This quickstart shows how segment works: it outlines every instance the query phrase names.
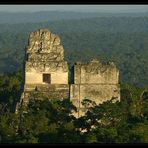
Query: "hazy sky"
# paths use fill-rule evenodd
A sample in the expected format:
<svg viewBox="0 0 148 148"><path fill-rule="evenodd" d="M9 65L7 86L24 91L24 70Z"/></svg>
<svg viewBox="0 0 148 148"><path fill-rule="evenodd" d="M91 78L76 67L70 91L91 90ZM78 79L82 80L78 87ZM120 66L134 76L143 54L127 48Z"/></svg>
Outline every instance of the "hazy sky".
<svg viewBox="0 0 148 148"><path fill-rule="evenodd" d="M89 12L98 12L102 11L109 12L144 12L148 11L148 5L0 5L0 11L11 12L27 12L44 11L49 11L53 10L64 11L72 11Z"/></svg>

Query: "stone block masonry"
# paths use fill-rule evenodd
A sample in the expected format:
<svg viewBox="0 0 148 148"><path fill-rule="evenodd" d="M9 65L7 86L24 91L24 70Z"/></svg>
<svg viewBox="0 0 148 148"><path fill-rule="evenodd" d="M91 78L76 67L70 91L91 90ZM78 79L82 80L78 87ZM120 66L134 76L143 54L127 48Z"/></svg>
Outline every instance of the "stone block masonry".
<svg viewBox="0 0 148 148"><path fill-rule="evenodd" d="M68 66L67 61L64 60L64 49L60 42L60 38L46 29L42 29L31 33L29 37L28 45L26 49L25 63L24 76L25 74L24 89L20 101L17 105L16 111L18 110L18 106L29 103L30 96L34 91L34 93L38 92L41 93L49 99L60 99L69 98L72 103L77 107L78 111L74 115L77 117L83 116L85 112L83 107L81 103L84 99L89 99L96 102L96 104L100 104L104 101L109 100L116 97L116 100L120 100L119 71L114 64L115 63L110 62L107 64L102 64L98 59L93 59L87 63L77 62L74 66L74 74L73 72L74 80L74 84L68 84ZM42 99L41 97L36 99Z"/></svg>
<svg viewBox="0 0 148 148"><path fill-rule="evenodd" d="M103 103L103 101L106 101L111 99L114 98L117 100L120 100L120 86L118 80L119 82L119 71L114 64L114 63L109 62L108 64L103 64L96 59L92 59L90 62L86 63L81 63L79 62L74 65L74 85L73 83L70 87L70 98L74 105L78 108L78 112L74 115L77 117L79 117L83 115L84 114L83 109L84 111L84 108L81 103L84 99L89 99L97 104Z"/></svg>

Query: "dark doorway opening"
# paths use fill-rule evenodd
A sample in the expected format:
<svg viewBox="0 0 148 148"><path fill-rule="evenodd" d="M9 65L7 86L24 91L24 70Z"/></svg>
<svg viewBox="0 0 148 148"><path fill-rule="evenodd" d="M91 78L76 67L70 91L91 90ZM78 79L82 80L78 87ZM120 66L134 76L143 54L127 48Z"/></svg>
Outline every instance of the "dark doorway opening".
<svg viewBox="0 0 148 148"><path fill-rule="evenodd" d="M43 82L46 83L51 83L51 74L43 74Z"/></svg>

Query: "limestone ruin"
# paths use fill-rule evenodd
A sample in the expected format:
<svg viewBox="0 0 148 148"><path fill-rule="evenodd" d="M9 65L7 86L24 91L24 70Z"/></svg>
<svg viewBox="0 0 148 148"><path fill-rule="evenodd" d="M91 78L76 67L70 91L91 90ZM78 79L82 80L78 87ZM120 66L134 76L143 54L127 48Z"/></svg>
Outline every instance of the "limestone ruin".
<svg viewBox="0 0 148 148"><path fill-rule="evenodd" d="M74 105L78 108L78 112L74 115L78 117L83 115L85 111L85 110L82 104L81 103L84 99L88 99L95 102L97 104L99 104L103 102L104 101L110 100L111 98L115 98L116 100L120 100L120 88L118 83L119 76L119 72L115 65L113 63L103 64L96 59L92 59L91 61L85 64L83 64L79 62L74 65L74 84L71 84L70 87L70 98Z"/></svg>
<svg viewBox="0 0 148 148"><path fill-rule="evenodd" d="M68 84L68 65L64 58L64 49L60 42L60 38L46 29L41 29L31 33L29 39L28 46L26 50L25 62L24 77L25 77L24 84L24 89L19 105L25 103L29 103L29 97L30 93L36 90L46 95L50 99L60 99L69 98L77 108L78 110L75 116L78 117L82 116L84 114L83 107L81 104L82 99L89 99L94 101L98 104L103 102L114 97L118 100L120 100L119 72L114 63L103 64L96 59L93 59L89 62L84 64L84 63L77 62L74 66L74 84Z"/></svg>

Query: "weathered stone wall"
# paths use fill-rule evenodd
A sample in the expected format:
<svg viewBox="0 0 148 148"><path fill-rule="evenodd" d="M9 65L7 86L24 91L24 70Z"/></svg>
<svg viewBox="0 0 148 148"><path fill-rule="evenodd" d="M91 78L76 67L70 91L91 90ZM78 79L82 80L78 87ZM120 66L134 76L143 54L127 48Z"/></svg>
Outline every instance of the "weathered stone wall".
<svg viewBox="0 0 148 148"><path fill-rule="evenodd" d="M76 101L84 99L91 99L92 101L96 101L97 104L99 104L106 100L107 100L113 97L119 99L120 88L119 85L115 85L101 84L80 84L82 85L78 84L72 84L70 88L70 93L71 91L70 95L71 99ZM76 105L78 103L77 101Z"/></svg>
<svg viewBox="0 0 148 148"><path fill-rule="evenodd" d="M59 71L64 72L68 72L68 67L66 66L68 66L66 61L43 61L45 62L40 61L40 59L37 60L39 61L26 61L25 70L27 72L33 72L31 71L38 72L55 72Z"/></svg>
<svg viewBox="0 0 148 148"><path fill-rule="evenodd" d="M69 98L69 85L67 84L52 84L48 85L48 84L43 85L39 84L41 85L30 84L26 84L25 87L25 91L23 95L24 95L23 98L23 102L28 103L29 100L27 99L33 94L43 94L40 96L42 97L36 97L36 99L42 100L43 98L42 96L47 97L49 99L64 99Z"/></svg>
<svg viewBox="0 0 148 148"><path fill-rule="evenodd" d="M48 55L48 59L53 60L59 60L59 61L64 59L64 53L63 55L64 50L62 45L60 45L60 40L59 36L56 35L51 33L48 29L41 29L39 30L31 33L29 38L27 50L27 53L33 53L31 54L38 53L43 53L40 55L41 54L36 54L37 57L37 55L43 57L45 55L46 58L46 53L50 53ZM34 60L34 55L33 58ZM37 59L39 59L38 57Z"/></svg>
<svg viewBox="0 0 148 148"><path fill-rule="evenodd" d="M51 75L51 83L49 84L68 84L68 72L65 72L65 73L58 71L60 72L45 72L41 73L33 72L26 72L25 75L25 84L45 84L43 81L43 74L50 73Z"/></svg>
<svg viewBox="0 0 148 148"><path fill-rule="evenodd" d="M64 61L64 50L62 45L60 45L60 39L57 35L53 34L46 29L41 29L41 30L34 32L33 31L30 35L29 42L26 53L25 75L25 84L44 84L43 79L43 74L46 73L51 75L51 84L68 84L68 66L66 61Z"/></svg>
<svg viewBox="0 0 148 148"><path fill-rule="evenodd" d="M99 60L94 59L89 62L90 63L83 64L79 62L74 65L74 84L71 84L70 89L70 99L73 103L78 109L78 111L75 115L77 118L85 113L84 108L81 103L84 99L88 99L92 101L95 101L97 105L98 104L103 103L103 102L111 99L112 98L116 98L116 100L120 100L120 87L118 83L119 79L119 72L115 65L113 63L103 64L98 61Z"/></svg>
<svg viewBox="0 0 148 148"><path fill-rule="evenodd" d="M79 116L85 114L80 110L82 109L83 111L83 107L81 103L84 99L88 99L97 103L95 104L100 104L104 102L105 101L110 100L112 98L116 98L116 100L120 100L120 85L108 84L71 84L70 89L70 99L73 103L78 109L78 112Z"/></svg>
<svg viewBox="0 0 148 148"><path fill-rule="evenodd" d="M24 102L28 102L31 94L34 93L41 93L45 95L43 96L48 96L48 98L57 99L68 98L69 96L68 74L68 65L66 61L64 61L64 49L62 45L60 43L60 39L58 35L52 34L49 30L45 29L41 29L39 30L31 33L29 37L28 45L26 50L25 73L25 77L24 92L23 92L21 101ZM50 81L48 82L43 81L43 74L49 74L50 76Z"/></svg>
<svg viewBox="0 0 148 148"><path fill-rule="evenodd" d="M119 71L113 63L105 64L100 63L98 60L93 59L93 60L86 64L83 64L79 63L74 65L74 83L77 84L118 84Z"/></svg>
<svg viewBox="0 0 148 148"><path fill-rule="evenodd" d="M73 114L77 117L83 116L86 111L84 107L81 103L84 99L89 99L99 104L103 102L112 98L116 98L116 100L120 100L119 72L114 63L103 64L95 59L91 60L90 62L86 63L77 62L74 66L74 84L68 84L68 65L64 58L64 49L60 42L60 38L46 29L42 29L31 33L28 42L28 46L26 50L25 69L25 79L24 90L20 101L17 105L16 111L20 104L27 103L29 102L29 99L32 94L42 94L44 97L39 95L36 99L43 99L45 96L49 99L60 99L69 98L77 108L78 112ZM43 80L43 74L48 74L50 80L48 81Z"/></svg>

